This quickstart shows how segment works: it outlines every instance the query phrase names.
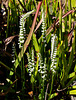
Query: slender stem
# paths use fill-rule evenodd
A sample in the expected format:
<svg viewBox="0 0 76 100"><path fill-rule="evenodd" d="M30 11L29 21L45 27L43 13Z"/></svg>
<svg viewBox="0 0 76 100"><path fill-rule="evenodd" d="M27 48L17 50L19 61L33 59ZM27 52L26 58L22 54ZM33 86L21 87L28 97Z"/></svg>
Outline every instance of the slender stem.
<svg viewBox="0 0 76 100"><path fill-rule="evenodd" d="M71 13L69 16L69 31L71 28ZM71 0L68 0L68 9L71 10Z"/></svg>
<svg viewBox="0 0 76 100"><path fill-rule="evenodd" d="M50 95L51 95L53 87L53 83L54 79L53 78L54 78L54 74L52 74L52 78L51 84ZM50 97L47 99L50 100Z"/></svg>
<svg viewBox="0 0 76 100"><path fill-rule="evenodd" d="M60 9L59 14L59 34L60 42L63 38L62 31L62 5L61 0L59 0L59 5Z"/></svg>
<svg viewBox="0 0 76 100"><path fill-rule="evenodd" d="M67 0L65 0L65 13L67 13ZM65 17L65 31L67 28L67 17Z"/></svg>

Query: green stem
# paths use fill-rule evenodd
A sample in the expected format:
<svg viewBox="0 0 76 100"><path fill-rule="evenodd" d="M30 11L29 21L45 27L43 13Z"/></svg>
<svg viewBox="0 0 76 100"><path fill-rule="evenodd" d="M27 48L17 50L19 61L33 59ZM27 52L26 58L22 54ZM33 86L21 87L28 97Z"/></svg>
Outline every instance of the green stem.
<svg viewBox="0 0 76 100"><path fill-rule="evenodd" d="M71 18L72 20L71 15L70 13L69 18L69 32L71 28ZM70 12L71 9L71 0L68 0L68 8Z"/></svg>
<svg viewBox="0 0 76 100"><path fill-rule="evenodd" d="M59 14L59 31L60 41L64 40L63 39L62 28L62 5L61 0L59 0L59 5L60 9Z"/></svg>
<svg viewBox="0 0 76 100"><path fill-rule="evenodd" d="M67 0L65 0L65 13L67 13ZM67 28L67 17L65 17L65 31Z"/></svg>
<svg viewBox="0 0 76 100"><path fill-rule="evenodd" d="M51 85L50 94L51 96L52 92L53 86L54 79L52 78L54 78L54 74L52 74ZM50 100L50 96L49 96L48 100Z"/></svg>

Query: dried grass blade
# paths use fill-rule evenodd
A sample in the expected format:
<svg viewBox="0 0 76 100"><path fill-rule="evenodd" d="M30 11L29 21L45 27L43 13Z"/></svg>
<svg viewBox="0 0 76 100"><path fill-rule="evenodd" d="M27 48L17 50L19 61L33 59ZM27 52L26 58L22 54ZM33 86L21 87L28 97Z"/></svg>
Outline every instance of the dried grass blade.
<svg viewBox="0 0 76 100"><path fill-rule="evenodd" d="M54 24L51 24L53 25L49 27L46 32L47 33L46 36L50 34L49 33L55 28L53 27L59 23L59 17ZM73 14L71 13L75 12L75 10L71 10L69 11L65 14L62 16L62 20L64 18L70 14Z"/></svg>

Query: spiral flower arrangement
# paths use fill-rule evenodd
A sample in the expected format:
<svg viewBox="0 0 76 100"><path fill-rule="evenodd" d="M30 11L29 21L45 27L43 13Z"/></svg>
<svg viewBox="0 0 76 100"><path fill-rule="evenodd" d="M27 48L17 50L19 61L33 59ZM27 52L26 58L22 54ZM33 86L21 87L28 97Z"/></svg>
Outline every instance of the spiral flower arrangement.
<svg viewBox="0 0 76 100"><path fill-rule="evenodd" d="M41 81L42 79L40 86L41 84L40 94L39 95L39 99L42 100L44 99L44 96L45 92L44 91L45 83L47 75L47 70L46 61L46 57L44 58L44 62L41 55L41 53L38 53L39 63L39 67L38 65L39 70L38 70L40 77Z"/></svg>
<svg viewBox="0 0 76 100"><path fill-rule="evenodd" d="M38 53L39 61L39 68L38 72L41 74L41 78L44 80L46 80L47 72L46 62L46 58L44 59L44 63L40 53Z"/></svg>
<svg viewBox="0 0 76 100"><path fill-rule="evenodd" d="M56 57L57 51L57 39L56 41L57 37L56 34L52 34L51 37L51 63L52 61L50 70L53 70L51 71L55 72L57 61Z"/></svg>
<svg viewBox="0 0 76 100"><path fill-rule="evenodd" d="M24 36L26 36L25 21L25 20L28 16L29 18L29 15L33 13L35 11L33 10L29 12L28 12L24 15L21 16L20 21L20 28L19 37L19 41L18 45L19 43L19 48L22 48L25 40Z"/></svg>
<svg viewBox="0 0 76 100"><path fill-rule="evenodd" d="M42 7L42 30L41 30L43 38L42 36L42 43L43 41L45 48L47 46L46 41L45 32L46 34L46 27L45 22L46 24L45 15L45 9L46 8Z"/></svg>
<svg viewBox="0 0 76 100"><path fill-rule="evenodd" d="M47 72L46 62L46 58L45 57L44 62L43 64L43 60L40 53L38 53L38 59L39 57L38 63L39 61L38 69L39 67L38 71L40 74L42 79L45 80L46 80ZM32 50L31 56L32 54L31 58L29 53L27 53L28 64L28 68L29 76L31 76L35 70L35 66L34 55L34 50Z"/></svg>
<svg viewBox="0 0 76 100"><path fill-rule="evenodd" d="M28 63L28 68L29 76L31 76L33 74L35 67L34 54L34 50L32 48L32 54L31 52L32 57L30 57L29 53L27 53Z"/></svg>
<svg viewBox="0 0 76 100"><path fill-rule="evenodd" d="M23 48L22 47L24 43L24 34L26 33L25 26L25 16L22 16L22 18L20 18L20 27L19 40L19 48Z"/></svg>

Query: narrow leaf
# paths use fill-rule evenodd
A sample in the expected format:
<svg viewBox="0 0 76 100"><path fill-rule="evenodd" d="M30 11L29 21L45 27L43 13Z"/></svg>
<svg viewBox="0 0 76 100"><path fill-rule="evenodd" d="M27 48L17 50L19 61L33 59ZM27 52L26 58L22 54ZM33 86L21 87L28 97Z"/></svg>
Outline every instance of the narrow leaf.
<svg viewBox="0 0 76 100"><path fill-rule="evenodd" d="M35 48L36 52L40 51L39 50L39 48L37 40L35 34L33 32L33 44Z"/></svg>

